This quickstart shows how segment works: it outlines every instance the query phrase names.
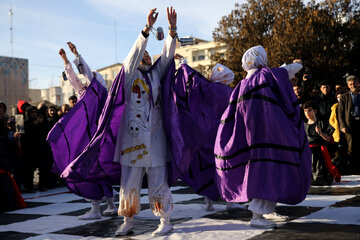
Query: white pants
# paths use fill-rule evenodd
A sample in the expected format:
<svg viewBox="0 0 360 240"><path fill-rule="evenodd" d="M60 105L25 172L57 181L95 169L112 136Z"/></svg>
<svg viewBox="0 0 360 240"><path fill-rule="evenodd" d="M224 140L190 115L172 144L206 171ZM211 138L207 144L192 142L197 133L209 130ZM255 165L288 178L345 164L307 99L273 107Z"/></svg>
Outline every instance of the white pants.
<svg viewBox="0 0 360 240"><path fill-rule="evenodd" d="M173 210L173 201L167 181L167 173L166 166L156 167L153 168L149 167L138 167L122 166L121 173L120 192L119 197L120 197L118 213L120 216L131 217L138 214L141 209L140 198L140 190L145 172L147 173L148 179L148 194L150 207L155 216L166 217L170 217Z"/></svg>
<svg viewBox="0 0 360 240"><path fill-rule="evenodd" d="M252 199L252 200L249 205L248 209L254 213L259 215L268 214L274 212L277 202L273 202L268 200L258 199Z"/></svg>

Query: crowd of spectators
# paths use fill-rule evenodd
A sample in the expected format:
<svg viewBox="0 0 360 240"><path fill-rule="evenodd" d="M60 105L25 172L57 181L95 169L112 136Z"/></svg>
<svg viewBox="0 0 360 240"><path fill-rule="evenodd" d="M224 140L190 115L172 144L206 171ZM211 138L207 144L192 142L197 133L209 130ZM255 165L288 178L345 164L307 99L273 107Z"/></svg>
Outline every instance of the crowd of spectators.
<svg viewBox="0 0 360 240"><path fill-rule="evenodd" d="M359 152L360 124L360 96L359 92L360 88L359 80L355 75L348 76L344 82L340 81L332 84L328 81L322 81L318 84L312 79L310 74L303 74L301 81L296 78L291 80L294 92L302 109L302 114L305 124L309 142L311 146L313 161L313 184L318 185L328 185L333 182L329 178L330 170L325 168L323 156L324 152L319 150L321 146L325 146L328 150L332 163L339 171L341 175L350 174L360 174L360 156ZM310 120L311 116L313 110L315 116ZM317 180L317 176L320 176L320 180Z"/></svg>
<svg viewBox="0 0 360 240"><path fill-rule="evenodd" d="M53 163L53 158L51 149L46 140L48 133L57 122L64 115L71 109L67 103L61 106L49 105L41 102L38 106L34 106L23 100L19 100L17 105L16 114L12 117L7 111L6 103L0 102L0 183L0 212L17 209L25 206L20 193L32 193L38 191L46 191L61 184L59 177L51 171ZM74 106L77 100L76 96L72 96L69 102ZM21 200L16 200L20 196ZM34 173L38 173L37 177Z"/></svg>

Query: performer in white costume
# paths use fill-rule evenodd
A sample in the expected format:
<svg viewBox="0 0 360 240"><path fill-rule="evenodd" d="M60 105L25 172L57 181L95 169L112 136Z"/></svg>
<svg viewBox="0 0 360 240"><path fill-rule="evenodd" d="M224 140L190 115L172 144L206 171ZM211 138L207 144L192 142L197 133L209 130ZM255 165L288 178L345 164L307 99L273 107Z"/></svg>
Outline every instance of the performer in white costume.
<svg viewBox="0 0 360 240"><path fill-rule="evenodd" d="M176 20L177 16L175 11L172 7L167 9L167 14L169 25L169 34L165 41L162 54L159 60L152 66L151 58L145 49L147 45L149 33L157 18L156 8L151 10L147 18L147 24L138 37L124 63L125 79L125 111L119 129L118 139L117 140L114 161L120 162L122 167L120 189L119 215L124 216L124 221L115 234L115 236L127 235L133 228L133 216L139 213L141 208L140 201L140 192L142 180L145 173L148 175L148 196L151 209L155 215L160 217L160 224L157 230L153 232L153 236L166 234L172 231L173 227L170 223L170 216L173 210L173 202L170 190L167 181L167 177L166 162L171 160L171 154L168 150L163 124L161 96L161 86L160 81L164 76L174 56L176 41Z"/></svg>
<svg viewBox="0 0 360 240"><path fill-rule="evenodd" d="M74 71L65 53L64 49L60 49L59 53L61 57L64 61L65 67L65 72L67 77L72 85L79 96L81 96L86 88L91 82L94 77L98 81L106 88L106 84L102 76L97 72L92 72L87 64L81 56L77 51L76 46L69 41L67 44L76 57L74 63L79 70L85 77L86 81L86 86L82 83ZM107 196L103 196L107 204L107 208L103 212L103 216L110 216L117 215L117 211L114 202L114 196L112 186L104 185L102 187ZM82 215L78 216L78 218L84 220L97 219L101 218L100 206L101 200L88 199L92 205L91 210Z"/></svg>

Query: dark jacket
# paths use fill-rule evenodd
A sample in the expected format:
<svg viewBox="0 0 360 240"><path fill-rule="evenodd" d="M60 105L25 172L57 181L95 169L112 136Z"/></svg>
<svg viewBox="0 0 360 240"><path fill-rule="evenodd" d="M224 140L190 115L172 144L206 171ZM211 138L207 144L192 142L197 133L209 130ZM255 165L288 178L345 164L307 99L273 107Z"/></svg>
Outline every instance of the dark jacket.
<svg viewBox="0 0 360 240"><path fill-rule="evenodd" d="M351 92L350 91L346 93L345 93L342 95L341 96L338 108L339 124L340 129L345 128L349 130L347 131L351 131L351 122L353 110L353 106L351 96Z"/></svg>

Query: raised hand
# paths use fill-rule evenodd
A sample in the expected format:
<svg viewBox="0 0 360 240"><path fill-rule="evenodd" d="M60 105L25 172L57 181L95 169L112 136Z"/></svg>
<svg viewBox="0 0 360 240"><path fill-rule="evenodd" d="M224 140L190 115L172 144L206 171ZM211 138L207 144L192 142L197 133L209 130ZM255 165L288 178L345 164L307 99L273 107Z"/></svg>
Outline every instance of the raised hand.
<svg viewBox="0 0 360 240"><path fill-rule="evenodd" d="M67 65L69 62L68 57L67 59L66 53L62 47L59 51L59 54L63 60L65 65Z"/></svg>
<svg viewBox="0 0 360 240"><path fill-rule="evenodd" d="M155 23L157 19L158 15L158 12L156 12L156 8L152 9L151 9L147 17L147 25L143 30L146 34L150 34L149 33L152 27Z"/></svg>
<svg viewBox="0 0 360 240"><path fill-rule="evenodd" d="M172 6L169 10L169 7L167 7L167 16L169 24L169 27L172 28L176 28L177 20L177 14L175 10L175 8L174 10Z"/></svg>
<svg viewBox="0 0 360 240"><path fill-rule="evenodd" d="M77 51L76 46L71 42L67 42L68 45L72 53L77 57L79 56L78 52Z"/></svg>
<svg viewBox="0 0 360 240"><path fill-rule="evenodd" d="M158 12L156 12L156 8L155 8L151 10L150 11L147 18L147 25L151 27L155 24L156 21L158 16Z"/></svg>

